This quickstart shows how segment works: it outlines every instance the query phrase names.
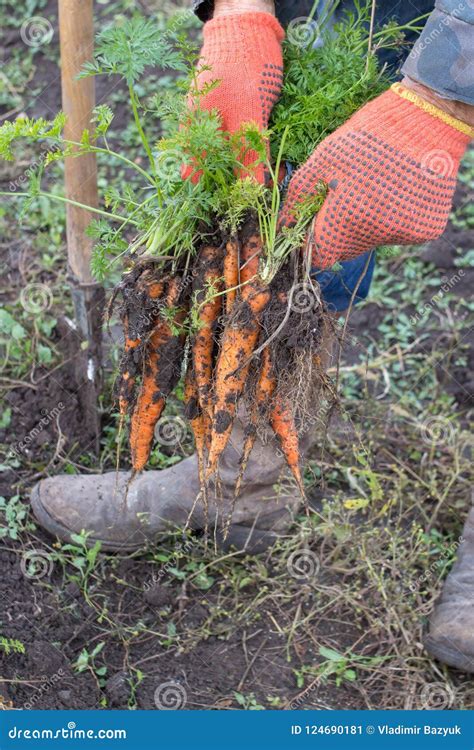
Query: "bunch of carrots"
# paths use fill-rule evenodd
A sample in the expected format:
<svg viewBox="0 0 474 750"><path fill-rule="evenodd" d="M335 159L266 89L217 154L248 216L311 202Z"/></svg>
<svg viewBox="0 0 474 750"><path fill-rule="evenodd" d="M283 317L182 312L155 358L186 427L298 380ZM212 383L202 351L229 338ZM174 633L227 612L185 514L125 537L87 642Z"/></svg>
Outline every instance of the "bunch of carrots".
<svg viewBox="0 0 474 750"><path fill-rule="evenodd" d="M133 473L144 470L153 444L155 427L163 412L168 397L182 375L184 379L185 414L194 434L201 485L204 490L211 479L218 477L219 461L229 441L239 405L245 402L248 423L240 470L235 489L235 498L239 494L244 473L261 422L266 421L271 427L299 489L304 496L301 472L298 432L290 399L279 388L279 375L275 360L278 355L278 338L274 341L277 326L283 316L274 316L275 303L284 311L289 300L281 282L277 288L264 282L259 273L263 248L262 241L255 221L249 220L238 234L212 243L202 244L186 272L173 274L152 260L136 266L119 285L123 300L121 312L125 344L117 390L121 418L130 415L130 443Z"/></svg>

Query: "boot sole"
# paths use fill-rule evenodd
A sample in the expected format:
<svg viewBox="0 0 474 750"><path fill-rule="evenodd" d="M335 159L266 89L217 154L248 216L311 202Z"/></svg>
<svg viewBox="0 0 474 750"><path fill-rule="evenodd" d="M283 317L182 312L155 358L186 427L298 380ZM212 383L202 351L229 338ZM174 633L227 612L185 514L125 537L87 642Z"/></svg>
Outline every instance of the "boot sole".
<svg viewBox="0 0 474 750"><path fill-rule="evenodd" d="M217 546L225 552L235 549L243 554L255 554L263 552L275 544L279 537L274 532L234 524L229 527L228 535L225 541L221 531L217 531ZM72 542L73 533L65 526L52 517L43 506L39 489L39 485L35 485L30 494L30 501L34 515L41 526L53 536L65 541ZM87 539L87 546L93 546L98 540L101 545L101 550L111 552L133 552L146 546L145 542L135 543L118 543L108 542L90 534ZM147 544L153 544L152 540ZM166 536L165 532L161 533Z"/></svg>
<svg viewBox="0 0 474 750"><path fill-rule="evenodd" d="M474 656L470 657L458 650L444 643L437 641L429 635L424 638L424 646L429 655L443 663L464 672L474 673Z"/></svg>

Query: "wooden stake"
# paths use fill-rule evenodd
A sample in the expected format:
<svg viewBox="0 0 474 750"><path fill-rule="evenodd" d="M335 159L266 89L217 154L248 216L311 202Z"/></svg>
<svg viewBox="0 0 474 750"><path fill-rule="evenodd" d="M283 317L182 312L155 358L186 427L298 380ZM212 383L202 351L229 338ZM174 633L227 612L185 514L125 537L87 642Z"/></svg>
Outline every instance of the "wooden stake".
<svg viewBox="0 0 474 750"><path fill-rule="evenodd" d="M104 305L104 292L101 286L94 281L90 269L90 263L93 241L84 234L93 217L91 212L79 207L67 204L67 243L68 261L77 328L81 354L78 372L78 381L81 404L92 433L98 440L99 424L97 409L97 396L101 383L101 328ZM95 105L95 92L94 77L76 80L83 64L92 57L94 44L93 11L93 0L59 0L59 16L62 98L62 107L67 117L65 132L65 139L80 142L83 129L91 127L92 111ZM65 161L65 192L67 198L92 207L97 207L98 200L96 159L94 153L77 157L70 156Z"/></svg>

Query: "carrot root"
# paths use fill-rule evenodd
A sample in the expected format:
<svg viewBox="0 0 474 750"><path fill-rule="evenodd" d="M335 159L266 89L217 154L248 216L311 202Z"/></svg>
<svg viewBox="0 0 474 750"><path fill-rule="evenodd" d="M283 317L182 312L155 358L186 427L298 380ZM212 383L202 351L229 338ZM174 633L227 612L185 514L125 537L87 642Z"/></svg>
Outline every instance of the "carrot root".
<svg viewBox="0 0 474 750"><path fill-rule="evenodd" d="M303 498L307 500L300 468L300 460L298 432L296 427L290 405L283 402L278 398L272 409L270 417L270 423L277 438L290 470L297 484Z"/></svg>
<svg viewBox="0 0 474 750"><path fill-rule="evenodd" d="M170 322L160 316L157 320L147 343L147 350L145 358L143 378L139 394L132 415L130 430L130 443L133 469L135 473L140 472L146 464L150 453L154 437L154 431L156 424L164 410L167 395L174 385L180 372L176 372L175 358L179 355L180 344L179 337L173 334ZM177 303L180 292L180 279L176 277L169 281L165 302L166 307L171 310Z"/></svg>

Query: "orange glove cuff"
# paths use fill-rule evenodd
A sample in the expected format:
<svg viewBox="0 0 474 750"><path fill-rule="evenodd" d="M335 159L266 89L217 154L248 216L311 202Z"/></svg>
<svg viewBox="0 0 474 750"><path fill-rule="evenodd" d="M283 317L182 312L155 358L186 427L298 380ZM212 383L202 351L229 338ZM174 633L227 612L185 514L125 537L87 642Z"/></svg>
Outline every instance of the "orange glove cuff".
<svg viewBox="0 0 474 750"><path fill-rule="evenodd" d="M282 60L281 45L285 35L284 31L277 19L269 13L259 12L245 12L220 16L207 22L203 28L203 36L204 42L202 54L208 60L212 57L216 63L229 62L233 63L244 58L252 65L258 63L262 65L267 62L272 62L276 56Z"/></svg>
<svg viewBox="0 0 474 750"><path fill-rule="evenodd" d="M394 158L391 154L400 154L411 158L429 168L430 154L444 152L445 162L441 171L444 177L456 177L460 160L470 140L469 136L408 100L389 90L368 104L356 113L336 132L340 134L356 131L364 131L382 139L384 145L392 147L392 152L389 148L386 155L389 160ZM433 168L433 171L439 173L440 169Z"/></svg>

